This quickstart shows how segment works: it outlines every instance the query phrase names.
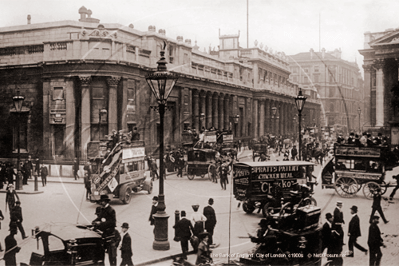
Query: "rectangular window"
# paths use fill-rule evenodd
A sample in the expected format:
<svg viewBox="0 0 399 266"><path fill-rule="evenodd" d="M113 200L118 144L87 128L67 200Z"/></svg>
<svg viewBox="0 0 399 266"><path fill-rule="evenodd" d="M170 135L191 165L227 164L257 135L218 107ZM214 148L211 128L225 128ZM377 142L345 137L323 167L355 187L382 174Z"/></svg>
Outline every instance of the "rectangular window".
<svg viewBox="0 0 399 266"><path fill-rule="evenodd" d="M304 76L304 82L305 84L309 82L308 79L308 77L306 76Z"/></svg>
<svg viewBox="0 0 399 266"><path fill-rule="evenodd" d="M319 66L314 66L314 72L318 73L319 71Z"/></svg>
<svg viewBox="0 0 399 266"><path fill-rule="evenodd" d="M136 88L128 88L127 93L127 112L131 113L135 113L136 109Z"/></svg>
<svg viewBox="0 0 399 266"><path fill-rule="evenodd" d="M319 75L314 75L314 77L313 82L318 83L319 81Z"/></svg>
<svg viewBox="0 0 399 266"><path fill-rule="evenodd" d="M308 73L308 68L304 68L304 72L307 73Z"/></svg>
<svg viewBox="0 0 399 266"><path fill-rule="evenodd" d="M103 138L108 133L107 114L102 114L99 111L104 108L107 109L107 101L106 90L104 86L96 86L92 87L91 94L91 141L98 141ZM100 119L100 113L101 114L101 120Z"/></svg>
<svg viewBox="0 0 399 266"><path fill-rule="evenodd" d="M54 87L53 92L53 100L64 100L64 92L63 87Z"/></svg>
<svg viewBox="0 0 399 266"><path fill-rule="evenodd" d="M28 142L27 133L27 117L26 113L20 113L22 114L14 113L15 115L15 119L16 119L18 123L13 123L14 127L13 128L13 148L14 152L17 152L18 146L18 124L19 124L20 144L20 151L27 151L27 140Z"/></svg>

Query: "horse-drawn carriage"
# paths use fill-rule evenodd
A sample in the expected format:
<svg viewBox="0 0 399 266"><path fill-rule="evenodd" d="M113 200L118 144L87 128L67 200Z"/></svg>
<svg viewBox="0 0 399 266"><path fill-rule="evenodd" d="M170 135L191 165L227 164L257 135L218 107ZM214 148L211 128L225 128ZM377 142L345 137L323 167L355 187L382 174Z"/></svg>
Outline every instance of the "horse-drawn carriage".
<svg viewBox="0 0 399 266"><path fill-rule="evenodd" d="M389 146L358 147L351 145L335 145L334 150L334 156L329 158L322 171L322 188L334 188L338 195L342 197L354 197L363 187L363 193L366 198L372 199L373 193L377 188L381 189L383 195L389 186L385 182L386 171L391 170L396 164L395 156L390 150Z"/></svg>
<svg viewBox="0 0 399 266"><path fill-rule="evenodd" d="M253 153L253 156L252 156L254 163L256 157L260 157L262 153L268 156L268 143L265 141L259 141L253 140L251 144L251 148Z"/></svg>
<svg viewBox="0 0 399 266"><path fill-rule="evenodd" d="M309 174L312 175L313 163L298 161L285 161L281 162L277 161L271 161L267 162L237 163L233 164L233 183L234 187L233 191L236 199L243 202L243 210L247 213L252 213L257 209L261 210L265 217L277 212L295 212L298 207L310 205L317 205L316 201L312 196L312 190L305 184Z"/></svg>

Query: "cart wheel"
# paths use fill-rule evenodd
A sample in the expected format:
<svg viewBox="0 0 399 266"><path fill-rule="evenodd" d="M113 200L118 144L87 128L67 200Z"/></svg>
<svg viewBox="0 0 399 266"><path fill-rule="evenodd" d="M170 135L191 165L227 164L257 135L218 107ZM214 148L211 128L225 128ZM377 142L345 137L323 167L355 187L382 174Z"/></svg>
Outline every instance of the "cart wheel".
<svg viewBox="0 0 399 266"><path fill-rule="evenodd" d="M127 187L125 193L124 192L124 197L122 201L123 201L124 204L129 204L131 200L131 195L132 191L130 187Z"/></svg>
<svg viewBox="0 0 399 266"><path fill-rule="evenodd" d="M345 198L353 197L358 191L358 186L357 182L354 178L348 177L339 177L335 182L334 186L337 193L342 197L347 197Z"/></svg>
<svg viewBox="0 0 399 266"><path fill-rule="evenodd" d="M366 183L364 187L363 188L363 192L364 196L368 199L373 199L373 194L376 189L380 188L380 185L377 183L372 181L367 183Z"/></svg>
<svg viewBox="0 0 399 266"><path fill-rule="evenodd" d="M147 189L148 194L151 194L153 189L153 183L151 180L151 183L149 184L148 191Z"/></svg>
<svg viewBox="0 0 399 266"><path fill-rule="evenodd" d="M194 175L192 174L187 174L187 178L190 180L193 180L194 179Z"/></svg>
<svg viewBox="0 0 399 266"><path fill-rule="evenodd" d="M267 202L263 207L262 212L264 217L267 217L274 213L274 207L272 207L272 203L271 202Z"/></svg>
<svg viewBox="0 0 399 266"><path fill-rule="evenodd" d="M200 175L202 179L203 178L205 177L205 174L202 174Z"/></svg>
<svg viewBox="0 0 399 266"><path fill-rule="evenodd" d="M362 184L358 184L358 191L357 191L358 193L361 189L362 187Z"/></svg>
<svg viewBox="0 0 399 266"><path fill-rule="evenodd" d="M216 172L216 166L214 164L210 164L208 167L208 177L211 182L213 181L212 171L213 173L213 171Z"/></svg>
<svg viewBox="0 0 399 266"><path fill-rule="evenodd" d="M386 181L382 181L382 183L380 185L381 191L381 195L384 195L386 193L388 186L385 182Z"/></svg>
<svg viewBox="0 0 399 266"><path fill-rule="evenodd" d="M250 204L246 202L244 202L243 205L243 210L248 214L254 213L252 212L256 209L255 208L253 204Z"/></svg>

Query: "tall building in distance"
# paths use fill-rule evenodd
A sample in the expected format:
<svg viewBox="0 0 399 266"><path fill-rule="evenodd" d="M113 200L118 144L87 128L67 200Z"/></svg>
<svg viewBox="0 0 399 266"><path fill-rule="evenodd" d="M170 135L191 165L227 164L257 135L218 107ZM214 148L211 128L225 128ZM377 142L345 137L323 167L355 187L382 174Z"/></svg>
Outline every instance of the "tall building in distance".
<svg viewBox="0 0 399 266"><path fill-rule="evenodd" d="M316 52L312 49L308 52L299 53L295 55L289 56L291 73L290 77L290 81L302 87L306 94L311 95L315 94L320 100L322 113L320 116L322 126L321 130L329 133L338 132L346 134L351 131L362 132L366 126L364 117L369 113L369 105L364 103L364 97L363 80L356 62L351 62L341 59L341 50L336 48L333 52L328 52L323 48L320 52ZM314 123L312 116L305 122L306 124Z"/></svg>

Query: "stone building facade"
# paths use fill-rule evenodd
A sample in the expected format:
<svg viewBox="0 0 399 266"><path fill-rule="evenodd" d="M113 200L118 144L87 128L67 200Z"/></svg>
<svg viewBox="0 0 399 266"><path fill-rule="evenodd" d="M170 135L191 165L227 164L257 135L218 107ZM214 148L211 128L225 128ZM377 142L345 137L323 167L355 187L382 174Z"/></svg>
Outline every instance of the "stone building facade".
<svg viewBox="0 0 399 266"><path fill-rule="evenodd" d="M180 146L183 131L189 127L202 128L232 129L237 140L245 141L268 134L291 135L294 127L291 118L296 111L294 100L299 88L289 81L289 70L287 58L281 53L272 53L258 47L247 49L239 47L239 35L220 35L220 45L218 51L201 52L191 41L180 36L175 40L167 37L165 30L161 29L157 32L155 26L149 26L148 31L135 30L133 25L103 24L97 19L91 17L91 11L83 7L79 11L81 18L77 21L64 21L24 25L0 28L0 75L1 107L0 120L3 126L0 130L0 158L16 157L16 121L21 123L21 152L53 161L71 161L75 156L86 161L88 145L99 141L114 130L131 131L136 126L146 146L146 154L156 154L159 143L159 116L151 107L157 104L145 80L145 76L155 70L163 42L167 43L166 56L168 70L179 75L179 79L168 100L169 111L165 113L165 146ZM17 115L12 105L12 96L18 92L25 97L23 112ZM309 98L305 107L317 110L321 107L316 99ZM276 117L271 116L271 107L277 107ZM108 110L103 115L102 109Z"/></svg>
<svg viewBox="0 0 399 266"><path fill-rule="evenodd" d="M322 107L322 112L320 116L321 130L330 129L330 132L338 131L344 133L351 131L361 132L366 117L369 112L369 106L364 103L363 79L356 63L346 61L341 58L341 50L336 49L331 52L326 52L324 47L321 52L315 52L311 48L309 52L305 52L290 56L290 68L291 72L290 79L293 83L299 84L309 94L315 94L320 99ZM305 124L313 124L315 117L311 113Z"/></svg>
<svg viewBox="0 0 399 266"><path fill-rule="evenodd" d="M365 87L367 104L370 106L370 112L366 115L372 129L376 131L382 131L387 135L391 130L392 144L399 145L399 95L398 72L399 44L399 29L388 29L383 32L368 32L364 33L364 48L358 51L364 56L364 64L363 64L365 80Z"/></svg>

